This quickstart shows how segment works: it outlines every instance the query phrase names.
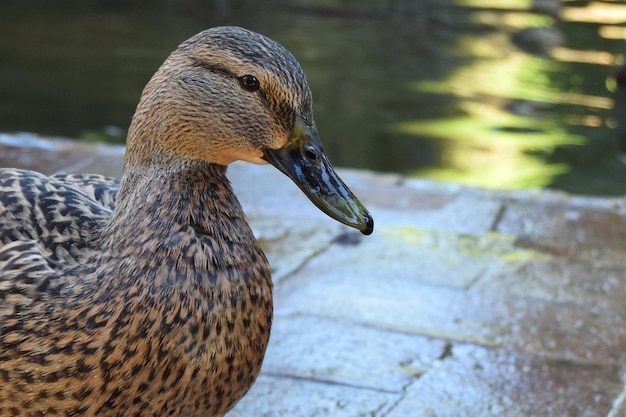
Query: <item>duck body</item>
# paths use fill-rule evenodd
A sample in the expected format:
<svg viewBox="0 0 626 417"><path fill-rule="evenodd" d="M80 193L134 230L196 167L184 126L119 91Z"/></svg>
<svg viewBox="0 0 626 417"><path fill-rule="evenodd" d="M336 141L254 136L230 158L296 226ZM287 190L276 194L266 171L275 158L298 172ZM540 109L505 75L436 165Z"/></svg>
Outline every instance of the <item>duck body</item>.
<svg viewBox="0 0 626 417"><path fill-rule="evenodd" d="M308 85L297 62L284 48L267 38L241 28L227 27L206 30L182 44L166 61L145 88L129 130L123 177L119 180L92 175L45 176L28 170L0 169L0 415L23 416L49 415L80 416L223 416L249 389L259 372L270 334L273 308L270 269L226 177L226 165L237 158L255 163L270 162L293 179L317 206L336 219L371 234L373 224L370 216L335 174L322 151L313 123Z"/></svg>
<svg viewBox="0 0 626 417"><path fill-rule="evenodd" d="M25 207L46 207L48 211L31 210L42 217L32 224L50 225L44 231L20 229L18 241L3 242L0 317L0 415L35 415L32 411L44 411L49 415L165 415L222 415L249 389L259 371L269 336L272 316L271 280L267 261L257 245L225 177L225 166L200 164L164 178L152 177L138 190L159 189L162 193L132 196L130 215L113 217L114 192L109 188L104 202L80 188L80 177L50 179L27 172L7 171L3 176L38 185L25 195L19 186L14 193L15 201L20 201L20 211L0 214L3 230L19 230L7 224L14 213L22 226ZM70 220L54 218L65 211ZM16 392L24 398L18 403L13 402ZM2 180L0 187L7 193L7 182ZM53 201L49 203L35 205L37 201Z"/></svg>

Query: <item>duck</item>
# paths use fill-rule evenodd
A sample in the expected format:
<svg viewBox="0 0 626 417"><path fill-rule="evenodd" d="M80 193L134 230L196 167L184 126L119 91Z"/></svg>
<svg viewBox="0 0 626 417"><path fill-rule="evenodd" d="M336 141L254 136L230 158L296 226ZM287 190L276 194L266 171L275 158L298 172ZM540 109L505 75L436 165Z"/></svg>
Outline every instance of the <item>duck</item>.
<svg viewBox="0 0 626 417"><path fill-rule="evenodd" d="M0 169L0 416L222 416L246 394L259 373L269 339L273 314L271 270L226 176L227 166L234 161L273 165L292 180L316 206L332 218L367 235L373 232L373 218L340 178L324 153L313 118L312 97L304 72L292 54L279 43L245 28L229 26L207 29L183 42L164 62L145 87L128 130L122 177L117 179L91 174L44 175L31 170Z"/></svg>

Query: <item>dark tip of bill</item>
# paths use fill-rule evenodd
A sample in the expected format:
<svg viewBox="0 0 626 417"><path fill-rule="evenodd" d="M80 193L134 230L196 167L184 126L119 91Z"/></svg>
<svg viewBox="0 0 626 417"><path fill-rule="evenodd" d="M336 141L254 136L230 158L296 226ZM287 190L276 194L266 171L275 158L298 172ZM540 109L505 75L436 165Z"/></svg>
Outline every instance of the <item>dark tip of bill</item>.
<svg viewBox="0 0 626 417"><path fill-rule="evenodd" d="M368 213L364 215L364 228L360 230L364 235L369 235L373 233L374 225L374 221L372 217L369 213Z"/></svg>

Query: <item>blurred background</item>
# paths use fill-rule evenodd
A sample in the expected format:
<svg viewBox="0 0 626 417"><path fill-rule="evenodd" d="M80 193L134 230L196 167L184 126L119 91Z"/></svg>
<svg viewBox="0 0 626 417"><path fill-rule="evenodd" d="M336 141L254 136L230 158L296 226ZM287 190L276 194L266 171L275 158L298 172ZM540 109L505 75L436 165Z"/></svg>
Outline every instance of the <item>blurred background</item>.
<svg viewBox="0 0 626 417"><path fill-rule="evenodd" d="M289 48L303 66L312 87L317 125L326 149L335 166L369 169L493 188L524 188L547 187L590 195L619 195L626 194L626 71L622 67L626 50L626 5L625 1L515 0L35 0L0 1L0 132L29 132L87 140L122 143L143 86L169 53L182 41L205 28L220 25L240 25L265 34Z"/></svg>

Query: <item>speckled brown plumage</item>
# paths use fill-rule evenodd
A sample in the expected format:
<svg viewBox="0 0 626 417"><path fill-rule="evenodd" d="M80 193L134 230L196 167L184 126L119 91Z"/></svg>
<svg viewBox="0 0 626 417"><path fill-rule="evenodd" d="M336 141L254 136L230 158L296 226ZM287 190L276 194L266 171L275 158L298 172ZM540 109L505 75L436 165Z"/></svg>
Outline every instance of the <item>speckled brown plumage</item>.
<svg viewBox="0 0 626 417"><path fill-rule="evenodd" d="M5 195L12 184L17 185L11 199L22 204L4 206L2 230L13 230L5 224L14 213L24 226L25 199L32 201L33 229L19 231L19 241L6 242L0 251L2 315L0 362L0 415L12 415L14 407L21 410L17 415L27 415L40 409L50 415L70 413L90 415L134 415L133 409L143 415L195 415L199 409L220 415L250 386L261 364L271 322L271 286L267 264L257 246L224 176L224 166L199 164L174 179L150 178L146 190L162 190L145 196L146 203L135 207L132 215L107 223L112 211L62 182L15 171L5 172L1 186ZM23 398L18 402L11 401L17 392ZM20 182L38 186L25 189Z"/></svg>
<svg viewBox="0 0 626 417"><path fill-rule="evenodd" d="M296 181L305 190L316 187L318 165L326 162L320 147L309 145L309 137L316 141L309 92L304 75L294 58L277 43L245 29L229 27L207 30L185 42L172 54L146 86L129 131L122 181L94 175L45 176L31 171L0 169L0 416L222 416L246 393L258 374L269 338L272 316L272 287L268 263L258 246L226 177L226 165L235 159L290 165L271 154L285 149L312 173ZM370 234L373 221L339 180L339 199L350 206L331 215ZM241 78L252 73L261 87L252 88ZM310 195L311 199L325 210L324 196Z"/></svg>

